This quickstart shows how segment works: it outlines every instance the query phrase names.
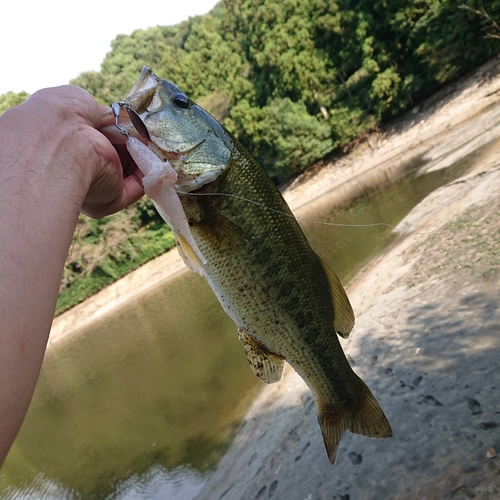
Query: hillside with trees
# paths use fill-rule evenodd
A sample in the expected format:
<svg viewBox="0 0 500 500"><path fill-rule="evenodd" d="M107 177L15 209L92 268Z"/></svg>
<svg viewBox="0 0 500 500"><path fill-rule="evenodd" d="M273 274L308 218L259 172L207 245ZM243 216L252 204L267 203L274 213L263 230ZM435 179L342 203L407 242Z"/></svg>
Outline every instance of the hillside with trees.
<svg viewBox="0 0 500 500"><path fill-rule="evenodd" d="M85 88L100 102L107 104L124 98L144 65L150 66L157 75L177 83L192 99L209 111L230 130L259 161L276 183L289 179L317 160L422 101L446 84L458 79L499 53L498 26L493 19L500 19L500 0L485 2L469 0L466 6L455 0L257 0L222 0L209 14L191 19L176 26L159 26L116 37L102 64L100 72L84 72L71 82ZM92 276L98 269L103 282L115 279L143 249L149 242L154 250L146 252L148 257L172 244L148 202L141 201L138 206L110 221L81 223L81 236L89 241L113 242L105 249L80 251L76 241L64 281L67 294L82 275Z"/></svg>
<svg viewBox="0 0 500 500"><path fill-rule="evenodd" d="M30 95L26 92L22 92L16 93L11 91L4 94L0 95L0 116L7 110L24 102Z"/></svg>
<svg viewBox="0 0 500 500"><path fill-rule="evenodd" d="M176 83L194 100L211 112L231 130L278 182L296 174L308 165L367 130L391 118L436 92L444 84L454 80L488 60L499 52L499 41L487 36L492 27L492 20L462 7L459 1L433 0L336 0L224 0L208 15L195 18L174 27L159 27L136 31L130 36L120 35L113 42L99 72L84 73L72 82L86 88L101 102L108 104L125 96L144 65L148 65L160 76ZM491 18L500 18L500 1L490 1L486 7ZM480 2L470 1L469 7L480 10L484 7Z"/></svg>

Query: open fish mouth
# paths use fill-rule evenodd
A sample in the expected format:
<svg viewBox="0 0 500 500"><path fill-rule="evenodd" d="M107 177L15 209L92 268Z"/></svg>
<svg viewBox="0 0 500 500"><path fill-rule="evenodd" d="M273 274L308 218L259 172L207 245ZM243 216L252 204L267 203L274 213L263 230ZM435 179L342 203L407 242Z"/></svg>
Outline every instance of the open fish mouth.
<svg viewBox="0 0 500 500"><path fill-rule="evenodd" d="M202 141L192 148L185 151L165 151L157 146L152 142L148 143L150 148L162 161L168 161L172 166L178 175L178 179L175 185L175 189L180 193L186 194L200 189L206 185L214 183L220 174L220 168L214 165L214 169L192 174L186 172L185 165L186 161L189 161L189 155L202 145L204 141Z"/></svg>

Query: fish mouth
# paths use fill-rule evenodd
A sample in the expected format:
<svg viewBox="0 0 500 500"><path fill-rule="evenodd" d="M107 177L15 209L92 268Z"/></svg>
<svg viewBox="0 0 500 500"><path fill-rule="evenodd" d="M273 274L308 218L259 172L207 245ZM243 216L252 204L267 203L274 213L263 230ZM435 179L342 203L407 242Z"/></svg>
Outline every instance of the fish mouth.
<svg viewBox="0 0 500 500"><path fill-rule="evenodd" d="M149 87L142 91L147 93L138 97L136 102L129 96L136 94L143 82L124 100L112 104L111 111L102 116L106 125L114 118L115 137L123 136L115 142L120 143L125 142L128 137L136 138L146 145L161 161L169 163L179 177L174 187L178 193L189 193L215 181L220 174L221 170L220 164L211 161L212 156L198 149L205 145L210 150L210 144L205 137L191 138L189 142L175 140L175 136L169 138L165 130L148 129L144 118L150 116L145 105L145 99L141 100L138 98L152 98L149 94ZM149 84L151 78L158 79L146 66L141 74L141 79L147 79ZM168 137L156 137L155 132L160 132ZM157 88L154 84L151 89ZM127 113L122 113L124 108ZM136 86L140 83L138 79Z"/></svg>
<svg viewBox="0 0 500 500"><path fill-rule="evenodd" d="M167 150L163 149L156 145L154 141L151 139L147 142L150 148L158 157L164 161L174 162L177 166L177 168L173 165L174 169L179 170L182 166L185 160L186 155L188 155L193 152L205 142L205 138L195 145L194 146L183 151L179 149Z"/></svg>
<svg viewBox="0 0 500 500"><path fill-rule="evenodd" d="M185 161L185 156L196 149L205 141L203 140L191 148L184 151L172 149L168 151L160 148L150 139L146 138L138 132L128 117L124 116L119 123L121 128L127 131L128 135L137 139L150 148L160 160L169 162L178 175L178 181L175 186L176 191L184 194L200 188L211 181L206 179L204 173L195 173L191 174L184 172L183 168ZM116 126L115 119L112 110L107 110L102 114L100 131L115 145L125 145L127 140L127 135L124 135Z"/></svg>
<svg viewBox="0 0 500 500"><path fill-rule="evenodd" d="M178 176L178 180L174 186L177 192L181 194L185 194L200 190L206 186L215 182L221 171L217 167L212 170L204 170L200 172L196 172L190 173L185 171L184 167L186 163L186 159L189 154L193 152L206 141L204 139L191 148L184 151L177 150L167 151L158 147L152 140L148 144L151 150L163 161L168 161L176 172Z"/></svg>

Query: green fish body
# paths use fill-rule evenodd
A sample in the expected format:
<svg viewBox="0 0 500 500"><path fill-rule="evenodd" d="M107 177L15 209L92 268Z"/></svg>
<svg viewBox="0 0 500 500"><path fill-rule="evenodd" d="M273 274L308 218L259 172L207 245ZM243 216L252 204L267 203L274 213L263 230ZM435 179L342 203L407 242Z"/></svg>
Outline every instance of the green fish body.
<svg viewBox="0 0 500 500"><path fill-rule="evenodd" d="M391 427L367 385L352 371L336 334L347 337L354 325L354 313L338 277L314 252L279 191L254 158L211 116L189 100L174 84L158 78L146 67L138 81L123 103L135 111L147 129L151 148L162 161L169 161L179 177L176 189L197 248L195 252L186 242L186 238L178 238L180 252L189 267L199 269L211 287L225 311L235 322L249 363L253 371L263 382L272 383L280 380L285 360L289 363L305 381L314 395L318 417L329 459L334 464L339 441L345 430L371 437L383 438L392 436ZM168 218L168 208L161 207Z"/></svg>

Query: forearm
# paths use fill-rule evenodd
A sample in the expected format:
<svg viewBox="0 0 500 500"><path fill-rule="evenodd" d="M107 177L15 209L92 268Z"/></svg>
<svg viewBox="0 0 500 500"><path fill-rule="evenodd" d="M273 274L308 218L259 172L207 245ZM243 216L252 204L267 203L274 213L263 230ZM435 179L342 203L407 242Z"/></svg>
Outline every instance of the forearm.
<svg viewBox="0 0 500 500"><path fill-rule="evenodd" d="M71 85L36 92L28 101L0 116L0 466L24 418L39 374L52 321L64 264L80 210L93 217L101 217L117 212L138 200L143 194L140 173L121 143L117 145L112 132L99 131L103 125L102 114L104 109L83 89Z"/></svg>
<svg viewBox="0 0 500 500"><path fill-rule="evenodd" d="M0 117L0 415L0 465L21 424L30 401L42 362L55 308L62 272L80 209L92 179L91 172L83 167L83 162L92 160L81 153L82 164L75 165L75 155L66 149L72 146L67 136L73 130L66 130L58 116L47 116L44 123L34 118L33 104L29 103ZM32 121L28 133L25 123Z"/></svg>

